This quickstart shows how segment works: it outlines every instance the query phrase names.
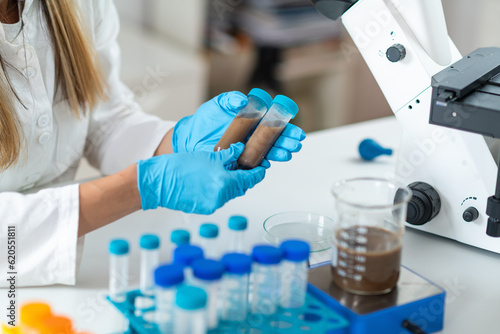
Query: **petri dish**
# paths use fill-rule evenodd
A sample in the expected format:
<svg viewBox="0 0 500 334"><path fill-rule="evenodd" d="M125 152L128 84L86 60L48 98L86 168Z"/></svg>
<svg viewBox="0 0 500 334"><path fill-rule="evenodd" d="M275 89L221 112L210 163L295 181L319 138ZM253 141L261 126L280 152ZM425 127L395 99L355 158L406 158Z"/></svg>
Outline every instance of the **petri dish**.
<svg viewBox="0 0 500 334"><path fill-rule="evenodd" d="M265 239L272 244L278 245L283 241L289 239L300 239L308 242L311 248L311 252L319 252L331 248L333 235L333 220L323 215L307 212L285 212L271 216L264 221L263 225L265 232Z"/></svg>

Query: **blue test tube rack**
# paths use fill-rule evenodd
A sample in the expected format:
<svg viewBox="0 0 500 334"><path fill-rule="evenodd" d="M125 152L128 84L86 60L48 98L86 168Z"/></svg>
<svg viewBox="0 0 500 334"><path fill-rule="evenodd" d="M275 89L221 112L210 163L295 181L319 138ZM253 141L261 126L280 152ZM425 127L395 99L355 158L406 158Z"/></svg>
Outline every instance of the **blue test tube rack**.
<svg viewBox="0 0 500 334"><path fill-rule="evenodd" d="M445 298L445 291L435 284L402 266L401 276L398 286L398 291L384 297L385 303L379 300L374 310L362 310L354 308L349 303L360 305L371 299L376 300L377 296L364 296L350 295L334 298L331 293L332 287L329 283L330 265L310 269L310 281L314 284L308 284L308 288L305 306L299 310L284 309L279 308L276 314L269 316L250 313L245 321L237 323L221 322L218 328L209 331L208 334L237 333L245 333L252 329L258 330L262 333L291 334L313 333L318 334L390 334L413 333L404 328L403 322L408 321L419 326L427 333L432 333L442 330L443 325ZM138 289L127 293L126 301L118 303L108 299L129 321L129 330L127 334L159 334L157 326L148 322L135 312L134 299L142 295ZM155 311L154 307L142 311ZM432 317L424 316L430 312ZM387 303L393 296L394 300Z"/></svg>

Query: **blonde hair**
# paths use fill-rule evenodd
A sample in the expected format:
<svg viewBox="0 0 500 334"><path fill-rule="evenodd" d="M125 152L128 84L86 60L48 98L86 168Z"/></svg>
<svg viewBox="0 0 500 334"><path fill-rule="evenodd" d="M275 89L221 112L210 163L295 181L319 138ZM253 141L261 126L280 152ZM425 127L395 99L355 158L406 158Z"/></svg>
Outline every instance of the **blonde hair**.
<svg viewBox="0 0 500 334"><path fill-rule="evenodd" d="M55 55L56 81L56 92L61 89L62 96L67 102L76 118L94 108L98 103L106 98L106 81L99 63L96 50L84 28L80 12L75 0L40 0L44 16L51 35ZM6 169L18 162L22 149L22 130L17 115L13 100L17 96L10 85L6 70L6 64L0 54L1 67L0 72L0 169Z"/></svg>

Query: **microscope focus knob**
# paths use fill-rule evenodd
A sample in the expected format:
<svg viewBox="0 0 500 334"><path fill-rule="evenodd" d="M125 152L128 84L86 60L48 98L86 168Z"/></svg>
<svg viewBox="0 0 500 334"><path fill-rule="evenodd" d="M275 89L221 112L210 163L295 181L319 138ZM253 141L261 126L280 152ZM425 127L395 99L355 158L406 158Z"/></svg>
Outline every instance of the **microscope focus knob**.
<svg viewBox="0 0 500 334"><path fill-rule="evenodd" d="M398 62L404 59L406 55L406 50L404 46L400 44L395 44L387 49L386 54L388 60L394 63Z"/></svg>
<svg viewBox="0 0 500 334"><path fill-rule="evenodd" d="M477 209L474 207L469 207L464 211L462 216L465 222L471 222L475 220L479 217L479 213Z"/></svg>
<svg viewBox="0 0 500 334"><path fill-rule="evenodd" d="M415 182L407 186L412 190L413 195L408 204L407 221L409 224L416 225L423 225L431 220L439 213L441 206L440 196L434 188L428 184L423 182Z"/></svg>

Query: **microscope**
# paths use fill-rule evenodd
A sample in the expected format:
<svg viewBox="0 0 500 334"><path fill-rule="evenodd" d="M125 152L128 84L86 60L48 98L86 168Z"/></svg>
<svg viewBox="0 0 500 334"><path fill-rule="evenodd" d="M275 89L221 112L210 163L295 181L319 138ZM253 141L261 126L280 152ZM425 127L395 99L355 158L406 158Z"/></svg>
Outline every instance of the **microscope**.
<svg viewBox="0 0 500 334"><path fill-rule="evenodd" d="M320 13L333 20L340 18L369 67L403 129L403 135L396 164L395 179L409 186L414 194L408 206L407 226L438 235L500 254L500 190L500 185L495 177L499 171L494 157L500 149L495 147L498 143L489 137L496 138L500 136L500 48L481 48L463 58L448 35L442 4L437 0L312 0L313 5Z"/></svg>

